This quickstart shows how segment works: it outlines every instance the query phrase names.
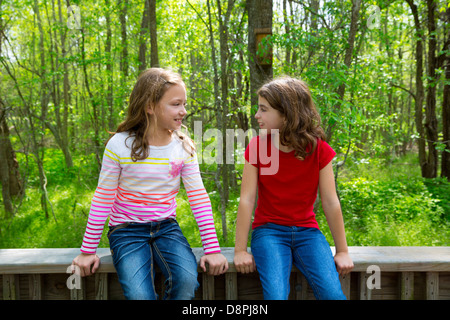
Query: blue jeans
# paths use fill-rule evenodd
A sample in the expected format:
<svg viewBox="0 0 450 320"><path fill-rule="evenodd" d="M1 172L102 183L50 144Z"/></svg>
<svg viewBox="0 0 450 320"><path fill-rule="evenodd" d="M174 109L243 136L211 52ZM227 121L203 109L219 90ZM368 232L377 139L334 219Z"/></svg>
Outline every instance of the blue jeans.
<svg viewBox="0 0 450 320"><path fill-rule="evenodd" d="M314 293L317 300L330 300L347 299L343 293L330 247L321 231L316 228L296 227L284 226L268 223L254 229L252 233L251 248L263 288L264 299L271 300L287 300L290 289L289 280L293 262L306 278Z"/></svg>
<svg viewBox="0 0 450 320"><path fill-rule="evenodd" d="M165 290L164 299L183 300L189 300L193 298L199 285L197 278L197 262L188 242L184 236L177 222L171 218L160 222L138 223L126 223L111 227L108 234L113 261L122 288L126 299L133 300L154 300L158 299L154 284L155 270L155 262L165 277Z"/></svg>

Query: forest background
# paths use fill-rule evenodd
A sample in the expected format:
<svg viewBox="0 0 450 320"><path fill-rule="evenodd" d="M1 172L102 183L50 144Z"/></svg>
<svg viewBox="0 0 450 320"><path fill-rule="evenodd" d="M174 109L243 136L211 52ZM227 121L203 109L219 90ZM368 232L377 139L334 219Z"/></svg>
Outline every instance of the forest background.
<svg viewBox="0 0 450 320"><path fill-rule="evenodd" d="M229 161L200 164L202 176L212 203L217 232L222 246L233 246L245 146L237 143L230 149L224 144L227 129L249 131L258 128L254 119L257 98L255 92L264 81L282 74L300 78L308 83L321 116L328 143L338 152L333 162L336 184L343 211L348 244L352 246L385 245L416 246L447 246L449 242L450 207L450 117L450 4L444 0L363 1L359 0L257 0L94 0L90 1L34 0L0 0L0 172L2 196L0 200L0 248L80 247L91 202L97 183L105 141L125 117L128 97L140 71L153 66L169 68L181 74L187 86L189 107L184 123L199 147L213 156L226 156ZM181 188L177 198L180 225L192 246L201 246L198 230L190 209L185 190ZM333 241L318 199L315 209L320 227L332 246ZM196 122L202 130L217 129L222 134L210 137L193 135ZM109 247L105 231L99 247Z"/></svg>

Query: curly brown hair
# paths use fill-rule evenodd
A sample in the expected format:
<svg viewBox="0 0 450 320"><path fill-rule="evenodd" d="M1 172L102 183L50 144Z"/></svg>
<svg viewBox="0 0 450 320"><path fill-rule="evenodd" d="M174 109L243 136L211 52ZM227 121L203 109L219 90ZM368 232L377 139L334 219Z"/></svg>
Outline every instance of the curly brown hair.
<svg viewBox="0 0 450 320"><path fill-rule="evenodd" d="M326 136L321 125L321 119L313 101L310 91L307 85L304 81L286 76L283 76L272 80L262 86L258 91L257 94L267 100L271 107L279 111L281 115L286 119L280 131L280 144L291 147L295 150L295 157L303 161L309 154L313 153L317 145L317 139L325 140Z"/></svg>
<svg viewBox="0 0 450 320"><path fill-rule="evenodd" d="M125 120L120 124L115 132L110 132L112 135L108 140L116 133L128 131L130 136L134 136L134 140L131 147L131 157L133 161L146 159L149 155L149 147L148 134L151 126L156 126L157 120L156 116L151 116L147 111L149 106L153 111L159 106L159 102L167 90L172 86L177 84L181 85L185 85L180 75L170 70L159 68L150 68L145 70L140 74L134 87L130 95L127 116ZM193 156L195 151L195 146L193 141L185 134L180 131L175 131L176 135L183 143L184 149Z"/></svg>

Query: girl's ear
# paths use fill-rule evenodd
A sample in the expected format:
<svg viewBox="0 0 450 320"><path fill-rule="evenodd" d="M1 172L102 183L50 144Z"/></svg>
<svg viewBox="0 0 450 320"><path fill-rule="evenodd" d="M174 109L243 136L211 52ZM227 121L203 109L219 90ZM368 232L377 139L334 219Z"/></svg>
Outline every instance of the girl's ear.
<svg viewBox="0 0 450 320"><path fill-rule="evenodd" d="M154 111L151 107L150 104L147 108L147 113L151 114L149 115L154 115Z"/></svg>

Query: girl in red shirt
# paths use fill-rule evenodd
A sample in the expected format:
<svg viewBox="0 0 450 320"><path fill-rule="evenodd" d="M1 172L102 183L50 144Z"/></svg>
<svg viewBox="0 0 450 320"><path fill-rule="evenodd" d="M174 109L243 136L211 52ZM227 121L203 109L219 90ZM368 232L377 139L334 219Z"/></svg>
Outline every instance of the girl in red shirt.
<svg viewBox="0 0 450 320"><path fill-rule="evenodd" d="M336 194L333 170L331 162L336 153L325 141L325 134L320 125L320 117L314 105L309 89L303 81L283 76L266 84L258 91L259 101L258 111L255 116L261 129L261 135L252 139L245 152L245 160L237 218L234 264L238 272L247 273L258 270L263 288L264 298L272 300L287 299L289 294L289 279L293 263L305 276L317 299L345 299L338 277L349 273L353 267L353 263L348 253L343 220L340 204ZM336 251L334 259L329 245L318 226L313 209L319 189L323 209L334 240ZM247 241L250 228L252 226L251 253L247 253ZM251 222L256 196L257 202L253 223Z"/></svg>

